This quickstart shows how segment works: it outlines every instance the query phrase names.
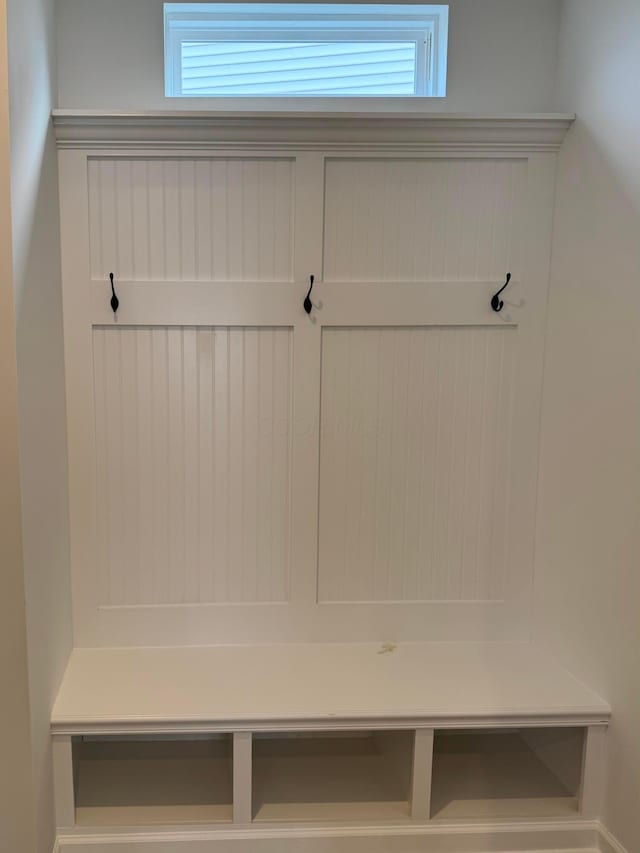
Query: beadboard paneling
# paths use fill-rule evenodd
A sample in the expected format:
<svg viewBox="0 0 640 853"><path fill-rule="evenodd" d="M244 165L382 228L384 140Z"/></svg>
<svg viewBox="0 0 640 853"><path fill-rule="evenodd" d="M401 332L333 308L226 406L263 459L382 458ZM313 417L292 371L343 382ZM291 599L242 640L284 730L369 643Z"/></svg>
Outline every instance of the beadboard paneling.
<svg viewBox="0 0 640 853"><path fill-rule="evenodd" d="M509 439L517 339L516 328L500 327L326 329L323 334L319 562L319 600L324 601L462 601L499 600L503 593L508 527Z"/></svg>
<svg viewBox="0 0 640 853"><path fill-rule="evenodd" d="M98 125L60 152L61 213L74 634L80 646L379 641L522 640L528 638L533 554L539 418L555 156L523 123L517 138L497 122L474 121L482 137L468 141L469 122L448 119L427 130L410 118L378 130L374 145L361 128L292 128L300 147L267 122L252 134L228 116L207 128L195 115L174 132L142 128L147 140L115 119L107 139ZM199 174L224 169L279 171L287 188L288 214L264 216L259 233L288 234L290 251L281 282L216 267L227 221L255 252L255 203L238 229L238 206L227 211ZM269 371L283 397L285 447L274 438L274 453L250 440L257 408L254 371L244 372L249 361L267 372L259 387L267 394ZM119 249L124 270L114 269L121 307L113 317L97 209L114 212L108 259ZM254 351L264 336L283 336L282 369L275 372ZM110 205L95 208L100 170L113 176ZM508 270L513 276L500 316L489 305ZM210 334L215 355L201 359L193 339ZM311 273L317 276L310 319L302 306ZM216 341L229 338L227 363L217 358ZM225 222L211 224L204 197ZM244 328L247 341L239 356L234 341ZM115 190L116 170L132 192ZM221 397L209 414L208 399L217 387ZM236 177L225 186L238 202ZM217 385L206 390L217 369L223 373ZM188 238L201 254L195 265ZM177 180L194 169L192 183Z"/></svg>
<svg viewBox="0 0 640 853"><path fill-rule="evenodd" d="M288 600L289 566L289 489L292 331L286 328L191 328L95 327L93 333L97 470L98 556L100 571L100 604L115 605L226 602L271 602Z"/></svg>
<svg viewBox="0 0 640 853"><path fill-rule="evenodd" d="M527 161L506 159L492 160L405 159L365 160L327 160L325 179L324 280L329 281L418 281L501 280L507 271L517 273L522 265L523 234L521 204L526 188Z"/></svg>
<svg viewBox="0 0 640 853"><path fill-rule="evenodd" d="M91 278L105 279L112 270L120 280L289 281L292 277L292 252L294 161L290 159L111 159L88 160L89 218Z"/></svg>

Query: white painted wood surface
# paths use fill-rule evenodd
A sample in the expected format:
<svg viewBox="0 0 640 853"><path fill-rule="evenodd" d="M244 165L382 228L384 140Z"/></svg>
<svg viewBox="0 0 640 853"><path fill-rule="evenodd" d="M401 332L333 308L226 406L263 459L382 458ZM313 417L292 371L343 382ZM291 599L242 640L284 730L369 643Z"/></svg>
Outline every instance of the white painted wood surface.
<svg viewBox="0 0 640 853"><path fill-rule="evenodd" d="M116 129L151 128L147 120L120 118L101 147L78 142L60 152L72 553L76 642L82 646L235 642L526 639L532 571L540 391L555 156L563 119L511 121L397 119L398 143L382 143L371 124L371 144L339 145L318 131L315 144L257 143L248 131L236 143L166 147L167 121L159 117L157 145L125 148L114 139ZM504 314L496 315L488 304L510 271ZM107 273L114 271L120 304L117 318L110 312ZM182 130L215 130L208 118L191 116ZM311 274L316 278L310 319L301 307ZM300 120L271 119L294 134ZM83 124L77 117L59 122L74 132ZM532 133L528 148L521 137L527 127Z"/></svg>
<svg viewBox="0 0 640 853"><path fill-rule="evenodd" d="M520 736L525 743L572 795L578 795L582 776L584 751L586 739L586 728L546 729L530 729L520 732Z"/></svg>
<svg viewBox="0 0 640 853"><path fill-rule="evenodd" d="M328 159L326 163L325 207L324 278L327 282L472 281L498 280L508 271L522 270L522 249L526 236L522 227L522 199L526 190L526 159L411 159L376 160Z"/></svg>
<svg viewBox="0 0 640 853"><path fill-rule="evenodd" d="M412 769L412 785L410 811L413 820L426 820L430 817L431 805L434 736L434 730L429 728L419 728L415 730Z"/></svg>
<svg viewBox="0 0 640 853"><path fill-rule="evenodd" d="M249 824L252 819L252 790L253 768L252 733L243 731L233 733L233 821L237 824Z"/></svg>
<svg viewBox="0 0 640 853"><path fill-rule="evenodd" d="M414 828L388 826L372 833L371 829L343 826L339 830L340 853L405 853L409 850L420 853L467 853L471 850L483 849L487 853L502 853L506 850L542 853L552 850L556 853L593 853L600 848L607 853L627 853L621 846L612 844L596 824L587 825L569 820L542 820L528 823L511 822L510 826L498 821L466 822L456 825L457 832L452 832L451 824L420 825ZM241 834L235 829L227 832L220 828L204 829L195 832L190 828L160 834L156 829L136 833L134 844L146 853L209 853L214 843L217 853L324 853L329 845L337 845L335 826L298 826L275 833L271 824L255 825ZM115 831L81 836L65 834L60 836L56 853L129 853L133 840Z"/></svg>
<svg viewBox="0 0 640 853"><path fill-rule="evenodd" d="M607 726L592 725L587 728L585 738L579 798L580 812L585 818L600 818L602 814L607 773Z"/></svg>
<svg viewBox="0 0 640 853"><path fill-rule="evenodd" d="M435 741L432 783L432 818L446 820L511 818L516 819L547 818L578 815L577 791L569 791L540 759L519 734L503 731L496 733L441 733Z"/></svg>
<svg viewBox="0 0 640 853"><path fill-rule="evenodd" d="M411 728L417 725L436 727L474 725L557 723L562 725L606 722L611 711L604 701L537 649L525 643L451 643L401 644L390 652L376 644L293 644L219 647L74 649L51 716L53 733L105 733L110 731L273 730L348 728Z"/></svg>
<svg viewBox="0 0 640 853"><path fill-rule="evenodd" d="M288 600L289 567L291 366L291 330L266 328L94 327L93 336L96 418L97 492L101 589L100 606Z"/></svg>
<svg viewBox="0 0 640 853"><path fill-rule="evenodd" d="M410 732L388 732L375 735L365 732L347 737L332 737L317 733L300 737L254 738L254 819L258 821L315 821L409 819L409 778L412 736Z"/></svg>
<svg viewBox="0 0 640 853"><path fill-rule="evenodd" d="M166 740L140 742L107 740L77 743L78 769L76 785L76 825L81 826L146 826L156 824L230 822L232 817L232 764L229 738L221 740L176 741Z"/></svg>
<svg viewBox="0 0 640 853"><path fill-rule="evenodd" d="M52 762L56 827L72 827L75 823L75 795L74 790L75 774L72 749L72 740L70 736L58 734L52 736Z"/></svg>
<svg viewBox="0 0 640 853"><path fill-rule="evenodd" d="M228 111L157 111L137 112L82 110L54 110L53 117L59 148L138 148L153 145L162 150L185 147L209 149L213 146L235 143L240 139L253 143L314 147L341 146L356 144L370 146L412 146L416 149L479 151L492 147L504 150L554 151L558 149L575 118L575 114L561 113L506 115L486 115L463 113L344 112Z"/></svg>
<svg viewBox="0 0 640 853"><path fill-rule="evenodd" d="M291 159L132 159L96 158L88 161L89 218L91 253L91 277L100 281L116 270L120 278L133 280L288 281L292 278L293 244L293 208L294 164Z"/></svg>
<svg viewBox="0 0 640 853"><path fill-rule="evenodd" d="M510 463L509 450L518 333L510 326L495 327L339 329L325 330L323 338L319 568L319 601L451 601L500 600L503 596L508 536Z"/></svg>

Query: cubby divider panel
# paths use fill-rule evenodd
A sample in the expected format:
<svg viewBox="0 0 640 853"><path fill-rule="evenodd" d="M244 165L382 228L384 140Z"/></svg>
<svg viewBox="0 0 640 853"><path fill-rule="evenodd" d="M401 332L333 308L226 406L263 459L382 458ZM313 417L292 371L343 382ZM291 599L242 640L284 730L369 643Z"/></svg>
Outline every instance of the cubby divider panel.
<svg viewBox="0 0 640 853"><path fill-rule="evenodd" d="M126 826L189 823L218 823L232 820L232 740L230 734L174 737L127 737L73 738L73 752L76 823L82 826Z"/></svg>
<svg viewBox="0 0 640 853"><path fill-rule="evenodd" d="M431 818L444 820L555 817L578 815L584 744L584 728L557 728L542 729L436 731L434 743L431 806Z"/></svg>
<svg viewBox="0 0 640 853"><path fill-rule="evenodd" d="M384 732L330 732L254 735L253 750L253 799L254 819L260 821L328 821L408 819L414 731Z"/></svg>

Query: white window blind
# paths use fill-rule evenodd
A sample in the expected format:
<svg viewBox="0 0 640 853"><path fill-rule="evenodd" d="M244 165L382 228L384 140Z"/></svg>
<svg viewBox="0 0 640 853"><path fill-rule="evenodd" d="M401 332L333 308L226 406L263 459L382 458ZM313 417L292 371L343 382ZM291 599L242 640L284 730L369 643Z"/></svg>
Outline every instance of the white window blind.
<svg viewBox="0 0 640 853"><path fill-rule="evenodd" d="M165 10L166 95L181 97L268 97L298 96L404 97L445 95L447 6L332 5L322 4L166 4Z"/></svg>

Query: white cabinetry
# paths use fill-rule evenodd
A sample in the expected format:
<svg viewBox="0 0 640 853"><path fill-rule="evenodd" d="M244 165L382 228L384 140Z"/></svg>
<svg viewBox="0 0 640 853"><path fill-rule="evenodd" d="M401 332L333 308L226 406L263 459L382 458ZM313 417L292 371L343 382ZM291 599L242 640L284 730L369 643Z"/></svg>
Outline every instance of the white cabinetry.
<svg viewBox="0 0 640 853"><path fill-rule="evenodd" d="M595 846L609 706L528 642L540 401L556 151L571 121L567 116L497 119L444 116L145 115L113 116L58 114L75 648L51 718L60 853L138 849L152 853L324 853L328 845L346 853L591 849ZM490 303L510 275L501 312Z"/></svg>
<svg viewBox="0 0 640 853"><path fill-rule="evenodd" d="M565 117L509 120L387 117L98 117L57 115L60 161L75 638L80 645L231 642L522 639L528 636L541 379L556 149L570 121ZM493 312L489 301L511 273L502 313ZM311 316L302 306L313 275ZM113 314L110 273L120 304Z"/></svg>

